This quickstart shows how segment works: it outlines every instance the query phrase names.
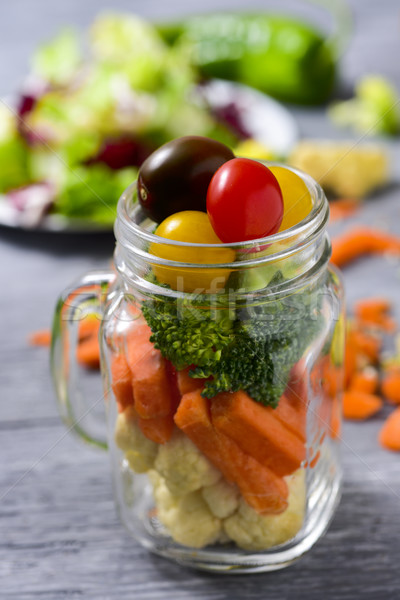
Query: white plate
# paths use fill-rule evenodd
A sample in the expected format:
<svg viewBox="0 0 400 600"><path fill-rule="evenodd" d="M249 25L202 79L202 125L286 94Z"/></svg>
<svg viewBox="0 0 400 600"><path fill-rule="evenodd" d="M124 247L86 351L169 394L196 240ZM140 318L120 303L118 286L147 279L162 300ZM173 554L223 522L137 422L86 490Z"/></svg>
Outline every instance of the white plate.
<svg viewBox="0 0 400 600"><path fill-rule="evenodd" d="M211 108L217 111L234 103L244 130L279 157L286 157L299 138L297 123L291 113L278 102L258 91L244 85L222 80L212 80L201 86L200 96L209 104ZM16 209L7 201L5 197L0 195L0 225L14 228L39 231L68 232L85 232L90 233L111 230L111 226L102 226L87 220L69 219L60 215L48 215L41 220L39 225L32 224Z"/></svg>
<svg viewBox="0 0 400 600"><path fill-rule="evenodd" d="M242 84L221 80L213 80L205 84L203 94L213 109L217 109L228 105L234 101L239 112L244 129L255 139L272 151L276 155L283 158L287 156L299 138L299 133L296 121L290 112L281 104L263 93Z"/></svg>

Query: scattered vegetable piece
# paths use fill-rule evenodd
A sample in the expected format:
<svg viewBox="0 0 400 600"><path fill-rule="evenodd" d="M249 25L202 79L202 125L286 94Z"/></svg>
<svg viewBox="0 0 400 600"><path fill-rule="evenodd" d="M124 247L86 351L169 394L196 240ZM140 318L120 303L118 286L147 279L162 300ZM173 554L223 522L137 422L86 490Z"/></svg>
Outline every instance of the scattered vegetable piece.
<svg viewBox="0 0 400 600"><path fill-rule="evenodd" d="M365 227L355 227L340 236L332 239L332 255L331 260L337 267L342 267L362 256L370 254L383 254L388 253L396 256L400 256L400 237L395 236L381 230Z"/></svg>
<svg viewBox="0 0 400 600"><path fill-rule="evenodd" d="M330 203L330 222L332 222L348 218L356 214L359 210L361 205L359 199L343 198L341 199L337 199L331 202Z"/></svg>
<svg viewBox="0 0 400 600"><path fill-rule="evenodd" d="M367 367L362 370L357 372L351 377L349 387L350 391L356 391L363 392L369 394L375 394L379 387L379 379L378 372L375 368L371 367Z"/></svg>
<svg viewBox="0 0 400 600"><path fill-rule="evenodd" d="M30 334L28 340L30 345L37 346L50 346L51 340L51 331L46 329L47 330L41 330L34 332Z"/></svg>
<svg viewBox="0 0 400 600"><path fill-rule="evenodd" d="M289 164L302 170L310 175L327 191L331 192L338 197L363 198L376 189L388 183L389 177L389 167L387 155L380 147L370 144L362 146L346 142L311 140L305 140L298 144L288 159Z"/></svg>
<svg viewBox="0 0 400 600"><path fill-rule="evenodd" d="M366 324L375 325L388 332L394 332L396 329L396 324L394 320L390 318L389 314L391 307L390 302L383 298L369 298L371 299L362 300L357 302L354 307L355 316L361 321L365 322Z"/></svg>
<svg viewBox="0 0 400 600"><path fill-rule="evenodd" d="M355 390L349 390L344 392L343 397L343 416L348 419L363 420L375 415L383 407L383 401L379 396Z"/></svg>
<svg viewBox="0 0 400 600"><path fill-rule="evenodd" d="M384 372L382 381L381 386L382 393L384 397L388 400L393 403L400 404L400 367L393 367L388 369Z"/></svg>
<svg viewBox="0 0 400 600"><path fill-rule="evenodd" d="M76 351L76 355L78 363L87 368L95 370L100 368L100 357L99 344L97 336L92 336L81 341L78 345Z"/></svg>
<svg viewBox="0 0 400 600"><path fill-rule="evenodd" d="M383 426L380 431L379 436L379 441L384 448L395 451L400 451L400 407L398 407L388 416Z"/></svg>

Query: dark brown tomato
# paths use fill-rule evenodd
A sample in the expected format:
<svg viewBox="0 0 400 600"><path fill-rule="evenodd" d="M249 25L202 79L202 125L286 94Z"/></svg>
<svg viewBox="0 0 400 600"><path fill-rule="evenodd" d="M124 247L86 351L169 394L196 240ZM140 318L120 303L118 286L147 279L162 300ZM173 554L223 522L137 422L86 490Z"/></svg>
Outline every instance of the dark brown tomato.
<svg viewBox="0 0 400 600"><path fill-rule="evenodd" d="M214 174L222 164L235 157L233 152L225 145L215 140L198 136L185 136L171 141L162 146L154 152L145 160L140 169L138 179L138 198L143 210L147 216L159 223L172 214L186 210L195 210L206 211L206 200L208 186Z"/></svg>

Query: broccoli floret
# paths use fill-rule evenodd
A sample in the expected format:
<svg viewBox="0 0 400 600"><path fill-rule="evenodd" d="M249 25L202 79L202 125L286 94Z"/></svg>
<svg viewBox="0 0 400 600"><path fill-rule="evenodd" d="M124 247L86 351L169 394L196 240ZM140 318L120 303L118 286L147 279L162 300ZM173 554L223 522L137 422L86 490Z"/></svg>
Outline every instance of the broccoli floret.
<svg viewBox="0 0 400 600"><path fill-rule="evenodd" d="M199 302L199 297L178 303L177 299L154 298L143 303L143 313L152 331L151 341L178 370L191 366L190 377L207 379L201 395L211 399L220 392L244 390L257 402L276 407L287 384L291 368L301 357L320 325L319 308L311 306L312 294L307 290L281 299L266 300L265 296L229 310L223 308L225 299L221 296L213 305Z"/></svg>
<svg viewBox="0 0 400 600"><path fill-rule="evenodd" d="M217 303L215 310L201 306L201 301L187 300L179 302L175 299L167 299L158 297L143 303L142 310L145 318L152 331L151 340L156 348L160 350L164 357L171 361L177 370L181 370L192 365L211 368L220 361L223 350L232 343L234 339L232 314L230 310L223 309Z"/></svg>

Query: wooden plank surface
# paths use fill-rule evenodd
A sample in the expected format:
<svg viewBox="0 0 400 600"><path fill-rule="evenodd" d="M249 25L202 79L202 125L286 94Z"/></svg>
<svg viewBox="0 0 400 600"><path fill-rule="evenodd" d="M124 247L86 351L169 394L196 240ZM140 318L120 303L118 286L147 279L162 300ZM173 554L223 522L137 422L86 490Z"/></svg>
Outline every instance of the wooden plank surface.
<svg viewBox="0 0 400 600"><path fill-rule="evenodd" d="M376 437L384 415L363 424L346 424L344 429L343 460L345 468L344 494L332 526L313 551L289 569L271 574L233 577L194 572L147 553L132 540L118 521L113 504L108 456L83 445L66 432L59 419L50 382L47 350L27 347L27 335L33 330L48 326L58 293L86 270L107 265L113 249L113 235L87 236L40 235L0 230L1 325L0 352L0 597L8 600L61 599L115 600L222 599L316 600L400 598L400 456L380 450ZM20 0L0 4L0 94L15 90L27 69L29 54L38 42L67 22L84 27L99 9L108 5L102 0L57 2ZM400 88L398 60L400 43L400 6L397 0L352 0L355 34L341 64L345 88L364 72L377 71L391 76ZM360 296L382 293L399 304L400 264L378 258L358 263L346 271L345 279L349 304ZM133 8L145 16L175 16L178 12L214 7L229 8L242 7L242 1L167 2L113 0L113 8ZM361 217L364 222L387 226L400 235L399 173L395 185L368 204ZM334 130L322 110L293 109L303 135L319 137L345 135ZM394 162L400 158L399 142L388 143ZM253 7L267 4L253 1Z"/></svg>

